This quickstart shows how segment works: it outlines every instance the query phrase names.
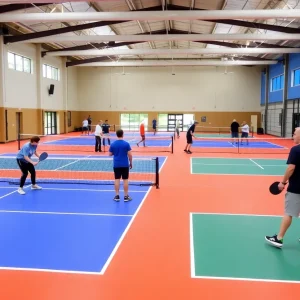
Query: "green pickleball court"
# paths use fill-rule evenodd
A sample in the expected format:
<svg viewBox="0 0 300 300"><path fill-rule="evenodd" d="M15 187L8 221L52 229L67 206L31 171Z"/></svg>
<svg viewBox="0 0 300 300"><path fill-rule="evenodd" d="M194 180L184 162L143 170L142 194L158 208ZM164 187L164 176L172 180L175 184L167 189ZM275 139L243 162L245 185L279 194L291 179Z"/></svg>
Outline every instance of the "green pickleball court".
<svg viewBox="0 0 300 300"><path fill-rule="evenodd" d="M264 238L265 235L272 235L277 232L281 221L281 217L273 216L210 214L190 213L190 219L191 259L191 275L195 278L207 278L253 280L285 281L300 282L300 243L298 240L300 236L300 223L296 219L285 236L283 249L278 249L267 244Z"/></svg>
<svg viewBox="0 0 300 300"><path fill-rule="evenodd" d="M230 158L203 158L191 157L191 174L204 174L227 175L265 175L278 176L283 175L287 167L286 163L287 159L270 159Z"/></svg>

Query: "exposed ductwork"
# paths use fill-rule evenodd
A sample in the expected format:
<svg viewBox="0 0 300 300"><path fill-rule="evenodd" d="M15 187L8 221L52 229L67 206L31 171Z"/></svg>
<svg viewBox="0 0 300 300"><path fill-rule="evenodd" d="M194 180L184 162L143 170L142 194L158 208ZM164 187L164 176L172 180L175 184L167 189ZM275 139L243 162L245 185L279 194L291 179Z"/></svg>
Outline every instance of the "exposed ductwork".
<svg viewBox="0 0 300 300"><path fill-rule="evenodd" d="M283 33L269 34L254 34L248 33L250 34L173 34L141 35L143 34L135 35L85 35L75 36L77 35L65 36L62 35L58 36L54 36L32 39L27 40L18 42L19 43L57 43L70 42L85 43L94 42L94 43L114 41L123 42L133 42L164 41L230 41L259 41L276 40L274 41L283 40L300 40L300 34L287 34Z"/></svg>
<svg viewBox="0 0 300 300"><path fill-rule="evenodd" d="M116 55L114 56L123 55L191 55L214 54L237 54L241 55L246 54L273 54L296 53L300 53L300 48L241 48L214 48L184 49L167 49L161 48L159 49L114 49L96 50L98 49L91 50L59 51L47 53L48 56L109 56Z"/></svg>
<svg viewBox="0 0 300 300"><path fill-rule="evenodd" d="M225 20L234 19L273 19L282 18L286 19L289 18L296 19L300 18L300 9L278 10L225 10L189 11L165 10L167 11L145 11L139 12L135 11L123 12L89 12L81 13L83 12L61 13L33 13L23 14L9 13L0 15L0 22L20 22L24 23L29 22L63 22L86 21L114 21L135 20L144 21L185 20L214 20L221 19Z"/></svg>
<svg viewBox="0 0 300 300"><path fill-rule="evenodd" d="M153 67L158 66L236 66L241 65L239 66L269 65L276 64L277 62L276 60L270 61L238 61L230 60L226 61L216 60L156 60L142 61L138 60L136 61L129 61L107 62L99 62L83 64L79 65L79 67L115 67L130 66L134 67L153 66Z"/></svg>

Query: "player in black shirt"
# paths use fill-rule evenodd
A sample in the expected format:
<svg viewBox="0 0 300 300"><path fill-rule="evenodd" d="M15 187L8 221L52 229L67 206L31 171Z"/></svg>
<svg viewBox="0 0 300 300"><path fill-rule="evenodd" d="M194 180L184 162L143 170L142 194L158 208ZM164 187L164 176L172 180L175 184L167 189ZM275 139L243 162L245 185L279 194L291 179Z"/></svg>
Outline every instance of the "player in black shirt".
<svg viewBox="0 0 300 300"><path fill-rule="evenodd" d="M293 137L294 141L296 145L291 148L287 162L288 166L281 182L279 183L278 188L281 190L283 190L288 181L289 183L285 197L285 214L282 220L279 233L273 236L266 236L265 238L267 242L276 247L281 248L283 245L283 239L286 232L290 226L292 222L292 218L294 217L298 218L300 213L300 127L295 129Z"/></svg>
<svg viewBox="0 0 300 300"><path fill-rule="evenodd" d="M105 140L107 136L108 141L108 145L110 145L110 141L109 134L110 125L108 124L108 120L104 120L106 121L102 124L103 142L103 146L105 146Z"/></svg>
<svg viewBox="0 0 300 300"><path fill-rule="evenodd" d="M198 123L199 122L195 121L194 122L189 128L186 134L187 144L184 150L186 153L191 154L190 148L193 142L193 137L195 138L194 134L195 128Z"/></svg>
<svg viewBox="0 0 300 300"><path fill-rule="evenodd" d="M235 139L237 138L238 140L239 136L239 128L240 126L238 122L234 119L233 122L232 121L230 128L231 126L231 137L235 140L233 141L237 142Z"/></svg>

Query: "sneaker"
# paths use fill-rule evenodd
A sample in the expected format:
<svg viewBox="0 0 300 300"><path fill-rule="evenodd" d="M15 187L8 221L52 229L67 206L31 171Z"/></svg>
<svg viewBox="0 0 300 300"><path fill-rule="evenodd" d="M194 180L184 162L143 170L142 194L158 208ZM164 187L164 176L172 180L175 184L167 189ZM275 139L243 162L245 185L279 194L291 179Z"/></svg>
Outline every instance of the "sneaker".
<svg viewBox="0 0 300 300"><path fill-rule="evenodd" d="M188 152L185 148L184 151L184 152Z"/></svg>
<svg viewBox="0 0 300 300"><path fill-rule="evenodd" d="M277 235L273 235L275 236L265 236L265 240L270 244L273 246L278 247L276 248L281 248L283 245L283 239L279 240L278 241Z"/></svg>
<svg viewBox="0 0 300 300"><path fill-rule="evenodd" d="M18 189L18 193L22 195L25 195L26 194L24 190L22 189L24 188L19 187Z"/></svg>
<svg viewBox="0 0 300 300"><path fill-rule="evenodd" d="M40 190L43 188L39 186L35 184L36 185L32 185L31 188L33 190Z"/></svg>
<svg viewBox="0 0 300 300"><path fill-rule="evenodd" d="M189 149L187 152L188 154L192 154L192 153Z"/></svg>
<svg viewBox="0 0 300 300"><path fill-rule="evenodd" d="M121 196L117 195L114 197L114 201L120 201L120 197Z"/></svg>
<svg viewBox="0 0 300 300"><path fill-rule="evenodd" d="M132 198L128 195L129 196L124 196L124 202L127 202L132 200Z"/></svg>

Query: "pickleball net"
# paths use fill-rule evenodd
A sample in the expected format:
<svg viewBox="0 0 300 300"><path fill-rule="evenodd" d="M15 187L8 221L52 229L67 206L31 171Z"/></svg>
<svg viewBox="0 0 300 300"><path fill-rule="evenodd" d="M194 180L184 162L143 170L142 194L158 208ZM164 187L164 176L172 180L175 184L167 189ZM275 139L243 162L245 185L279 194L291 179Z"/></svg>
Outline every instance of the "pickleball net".
<svg viewBox="0 0 300 300"><path fill-rule="evenodd" d="M282 154L286 155L289 154L291 148L295 145L292 138L263 137L259 138L253 137L247 139L240 136L237 138L213 137L198 137L193 140L192 148L192 152L197 153L222 153L255 154Z"/></svg>
<svg viewBox="0 0 300 300"><path fill-rule="evenodd" d="M36 167L37 183L73 184L100 185L114 185L113 158L99 157L100 158L78 157L74 158L53 156L50 155L46 160L39 163ZM133 165L129 175L129 185L150 186L154 186L159 187L159 167L160 162L158 157L137 157L133 159ZM18 185L20 180L21 172L17 164L16 158L13 156L0 156L0 181ZM26 184L30 184L30 174L28 174Z"/></svg>
<svg viewBox="0 0 300 300"><path fill-rule="evenodd" d="M41 151L48 152L95 152L95 137L93 134L87 135L74 135L76 134L68 135L48 135L26 134L19 134L18 139L18 150L26 143L29 142L31 137L35 136L39 136L40 140L38 148L41 153ZM131 136L133 135L124 134L124 140L128 142L134 152L168 152L173 153L174 145L174 138L172 134L164 136L146 136L145 143L145 147L140 143L138 147L137 144L142 138L138 135ZM109 151L109 142L112 143L117 140L116 133L109 134L111 135L102 136L101 141L101 149L104 153Z"/></svg>

